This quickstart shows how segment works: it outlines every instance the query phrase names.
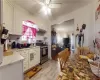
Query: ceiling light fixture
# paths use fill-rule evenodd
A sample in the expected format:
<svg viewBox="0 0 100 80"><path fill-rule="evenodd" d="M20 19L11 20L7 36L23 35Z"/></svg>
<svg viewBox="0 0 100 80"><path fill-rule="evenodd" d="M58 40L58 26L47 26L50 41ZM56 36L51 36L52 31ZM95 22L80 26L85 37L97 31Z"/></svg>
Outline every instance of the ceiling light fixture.
<svg viewBox="0 0 100 80"><path fill-rule="evenodd" d="M45 0L44 4L42 8L43 12L45 13L45 15L51 14L51 10L48 5L49 5L51 0Z"/></svg>
<svg viewBox="0 0 100 80"><path fill-rule="evenodd" d="M42 6L42 7L40 11L41 11L46 15L51 15L51 8L49 7L51 0L42 0L44 1L34 0L38 3Z"/></svg>
<svg viewBox="0 0 100 80"><path fill-rule="evenodd" d="M51 10L48 6L44 5L43 5L42 9L46 16L47 15L51 13Z"/></svg>
<svg viewBox="0 0 100 80"><path fill-rule="evenodd" d="M48 6L49 5L51 0L45 0L45 2Z"/></svg>

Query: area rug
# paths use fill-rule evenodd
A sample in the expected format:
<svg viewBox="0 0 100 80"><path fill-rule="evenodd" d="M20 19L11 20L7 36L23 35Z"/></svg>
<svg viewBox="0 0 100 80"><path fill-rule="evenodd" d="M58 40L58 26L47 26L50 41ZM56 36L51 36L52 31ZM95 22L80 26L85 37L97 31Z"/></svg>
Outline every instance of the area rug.
<svg viewBox="0 0 100 80"><path fill-rule="evenodd" d="M25 75L25 79L23 80L28 80L34 76L36 74L42 69L41 66L37 66L33 68L24 74Z"/></svg>

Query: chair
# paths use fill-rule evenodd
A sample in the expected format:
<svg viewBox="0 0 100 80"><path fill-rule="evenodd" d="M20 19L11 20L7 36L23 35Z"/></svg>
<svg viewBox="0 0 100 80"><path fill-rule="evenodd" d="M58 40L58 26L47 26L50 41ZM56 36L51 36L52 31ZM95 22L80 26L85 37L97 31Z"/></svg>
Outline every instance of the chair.
<svg viewBox="0 0 100 80"><path fill-rule="evenodd" d="M64 50L59 53L58 54L58 60L60 71L62 71L63 70L68 59L70 55L70 50L69 52L68 48Z"/></svg>

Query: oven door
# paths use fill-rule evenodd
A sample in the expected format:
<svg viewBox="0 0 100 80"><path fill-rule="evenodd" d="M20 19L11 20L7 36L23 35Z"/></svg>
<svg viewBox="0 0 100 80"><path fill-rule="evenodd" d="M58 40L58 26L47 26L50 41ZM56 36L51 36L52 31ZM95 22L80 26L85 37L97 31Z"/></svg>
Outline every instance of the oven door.
<svg viewBox="0 0 100 80"><path fill-rule="evenodd" d="M41 50L41 56L43 57L48 55L48 47L42 47Z"/></svg>

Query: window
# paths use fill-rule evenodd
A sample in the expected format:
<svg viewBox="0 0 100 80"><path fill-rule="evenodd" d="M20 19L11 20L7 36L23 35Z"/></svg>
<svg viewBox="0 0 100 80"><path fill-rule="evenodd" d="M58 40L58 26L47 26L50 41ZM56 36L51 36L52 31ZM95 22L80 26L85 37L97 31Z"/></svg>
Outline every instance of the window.
<svg viewBox="0 0 100 80"><path fill-rule="evenodd" d="M38 31L37 24L36 26L33 22L29 21L23 21L23 30L21 40L23 41L27 41L29 43L34 43L36 41L36 37L37 29Z"/></svg>

